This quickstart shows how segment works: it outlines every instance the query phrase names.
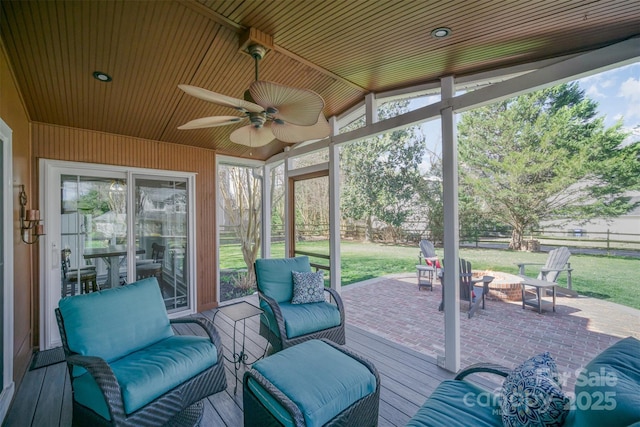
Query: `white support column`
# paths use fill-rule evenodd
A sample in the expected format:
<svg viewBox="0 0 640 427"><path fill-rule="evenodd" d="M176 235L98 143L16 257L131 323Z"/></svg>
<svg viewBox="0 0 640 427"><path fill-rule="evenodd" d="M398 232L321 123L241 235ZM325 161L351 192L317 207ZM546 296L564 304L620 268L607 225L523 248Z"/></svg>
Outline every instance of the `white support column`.
<svg viewBox="0 0 640 427"><path fill-rule="evenodd" d="M459 252L458 183L457 132L454 112L452 106L441 110L442 138L443 196L444 206L444 258L445 262L443 284L445 290L444 307L445 331L445 351L444 364L439 361L439 365L452 372L457 372L460 368L460 343L459 272ZM454 97L455 93L454 80L453 76L448 76L441 79L441 94L443 101Z"/></svg>
<svg viewBox="0 0 640 427"><path fill-rule="evenodd" d="M289 172L291 165L291 160L288 155L289 148L287 147L285 148L284 171L283 183L284 191L284 229L285 249L284 256L285 258L289 256L290 244L290 229L289 225L294 219L290 217L290 211L289 206L291 202L289 195Z"/></svg>
<svg viewBox="0 0 640 427"><path fill-rule="evenodd" d="M261 241L261 258L271 258L270 250L272 237L271 228L271 216L272 204L270 188L271 190L271 178L272 166L269 164L265 164L262 168L263 177L262 181L262 193L261 232L262 236Z"/></svg>
<svg viewBox="0 0 640 427"><path fill-rule="evenodd" d="M340 175L339 146L330 142L329 149L329 195L330 199L329 203L330 251L330 279L331 287L339 293L341 290L341 269L340 246L341 238L340 231ZM331 132L332 136L337 135L339 130L337 121L335 117L331 117L329 121L331 128Z"/></svg>
<svg viewBox="0 0 640 427"><path fill-rule="evenodd" d="M375 96L375 93L370 93L365 96L365 119L366 125L370 125L378 121L377 108L377 104ZM338 134L333 134L336 135Z"/></svg>

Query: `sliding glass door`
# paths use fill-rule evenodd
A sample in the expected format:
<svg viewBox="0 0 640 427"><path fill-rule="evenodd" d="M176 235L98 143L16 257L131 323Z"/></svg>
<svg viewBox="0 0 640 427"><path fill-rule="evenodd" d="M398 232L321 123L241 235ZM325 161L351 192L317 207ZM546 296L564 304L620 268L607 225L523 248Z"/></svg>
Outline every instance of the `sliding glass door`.
<svg viewBox="0 0 640 427"><path fill-rule="evenodd" d="M127 183L126 174L113 174L109 177L89 176L85 174L60 174L60 242L61 264L60 272L61 290L60 297L120 286L128 281L126 259L128 251L127 240Z"/></svg>
<svg viewBox="0 0 640 427"><path fill-rule="evenodd" d="M148 277L157 277L168 311L173 311L187 307L189 295L188 258L188 202L187 179L171 179L134 175L135 201L135 239L139 253L136 258L136 280Z"/></svg>
<svg viewBox="0 0 640 427"><path fill-rule="evenodd" d="M193 249L192 189L195 177L191 174L112 167L42 160L43 179L41 186L44 200L47 235L43 238L44 248L41 324L41 348L50 348L59 345L60 340L55 321L54 310L60 298L124 286L137 280L152 277L156 278L169 314L191 312L195 309L194 283L189 273Z"/></svg>

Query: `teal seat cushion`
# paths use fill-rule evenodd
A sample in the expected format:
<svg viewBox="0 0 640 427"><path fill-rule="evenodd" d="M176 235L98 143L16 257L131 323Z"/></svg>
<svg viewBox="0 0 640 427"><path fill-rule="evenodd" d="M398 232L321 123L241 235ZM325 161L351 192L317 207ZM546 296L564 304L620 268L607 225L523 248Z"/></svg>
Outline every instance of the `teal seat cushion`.
<svg viewBox="0 0 640 427"><path fill-rule="evenodd" d="M279 304L285 323L285 328L289 339L341 325L341 320L340 313L337 306L328 302L324 302L301 304L292 304L288 302L284 302ZM266 303L262 302L261 307L265 310L262 316L262 320L276 336L280 335L273 315L270 308Z"/></svg>
<svg viewBox="0 0 640 427"><path fill-rule="evenodd" d="M640 341L632 336L618 342L598 355L581 370L576 374L575 398L572 404L572 416L569 421L571 426L590 427L620 425L629 425L640 422Z"/></svg>
<svg viewBox="0 0 640 427"><path fill-rule="evenodd" d="M164 303L156 278L146 279L120 287L92 293L63 298L59 302L59 308L63 318L69 349L73 352L83 355L98 356L110 362L164 339L174 335L169 322ZM74 368L74 376L80 375L86 371Z"/></svg>
<svg viewBox="0 0 640 427"><path fill-rule="evenodd" d="M425 403L408 423L407 427L465 427L472 426L476 427L489 426L502 427L500 403L499 397L466 381L454 380L445 380L438 386Z"/></svg>
<svg viewBox="0 0 640 427"><path fill-rule="evenodd" d="M133 353L110 364L121 388L126 413L130 414L208 368L217 363L217 349L207 337L185 336L174 336L160 341L148 347ZM106 419L110 419L106 403L96 382L90 374L86 373L74 379L74 397L77 402L91 409Z"/></svg>
<svg viewBox="0 0 640 427"><path fill-rule="evenodd" d="M296 404L304 416L307 427L322 426L360 399L376 391L376 378L366 367L356 360L320 340L310 340L281 351L254 364L253 368L265 377L278 389ZM265 407L285 426L293 426L293 421L287 411L265 390L256 382L249 378L248 386Z"/></svg>
<svg viewBox="0 0 640 427"><path fill-rule="evenodd" d="M292 271L307 272L311 271L309 259L306 255L298 257L279 259L257 259L255 263L255 268L257 283L260 292L269 297L275 299L278 303L285 302L290 302L293 296L293 282Z"/></svg>

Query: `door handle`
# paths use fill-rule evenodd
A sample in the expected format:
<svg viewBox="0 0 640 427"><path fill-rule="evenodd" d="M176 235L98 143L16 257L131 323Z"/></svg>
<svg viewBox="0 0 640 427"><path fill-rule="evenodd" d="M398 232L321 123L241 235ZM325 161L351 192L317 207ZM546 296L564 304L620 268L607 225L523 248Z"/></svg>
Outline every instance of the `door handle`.
<svg viewBox="0 0 640 427"><path fill-rule="evenodd" d="M51 252L51 269L54 270L60 268L60 263L58 262L60 259L59 250L58 252L58 247L55 242L52 242L51 247L52 245Z"/></svg>

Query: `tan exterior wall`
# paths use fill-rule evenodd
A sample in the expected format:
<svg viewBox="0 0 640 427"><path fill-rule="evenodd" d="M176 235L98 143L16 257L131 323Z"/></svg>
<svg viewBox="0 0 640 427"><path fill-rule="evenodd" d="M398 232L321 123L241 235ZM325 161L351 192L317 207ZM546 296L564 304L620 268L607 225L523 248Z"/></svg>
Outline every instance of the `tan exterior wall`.
<svg viewBox="0 0 640 427"><path fill-rule="evenodd" d="M216 266L214 260L216 249L215 203L216 197L215 152L210 150L85 130L38 123L33 123L33 157L35 166L40 158L112 165L191 172L197 173L196 182L196 256L197 298L197 310L203 311L217 306L216 283Z"/></svg>
<svg viewBox="0 0 640 427"><path fill-rule="evenodd" d="M19 185L24 184L29 198L29 207L37 205L37 201L34 197L34 188L36 183L33 179L32 169L29 118L23 104L5 54L4 47L0 41L0 117L12 130L13 166L13 198L14 202L12 230L4 230L8 233L13 232L14 269L14 380L18 385L27 367L33 350L33 337L35 317L33 311L33 304L37 295L33 280L34 274L35 256L38 250L38 245L26 245L21 241L19 229L19 204L18 199Z"/></svg>
<svg viewBox="0 0 640 427"><path fill-rule="evenodd" d="M216 250L216 211L215 206L216 194L215 151L166 143L40 123L31 123L23 103L4 50L0 40L0 117L13 131L13 149L14 209L13 213L14 269L14 380L19 383L27 369L33 349L38 344L39 306L39 244L27 245L21 241L19 230L19 205L18 201L19 185L24 183L28 198L28 208L38 209L38 162L40 158L146 168L192 172L196 173L196 230L197 242L196 255L198 292L197 311L203 311L217 306L216 283L217 267L214 262Z"/></svg>

